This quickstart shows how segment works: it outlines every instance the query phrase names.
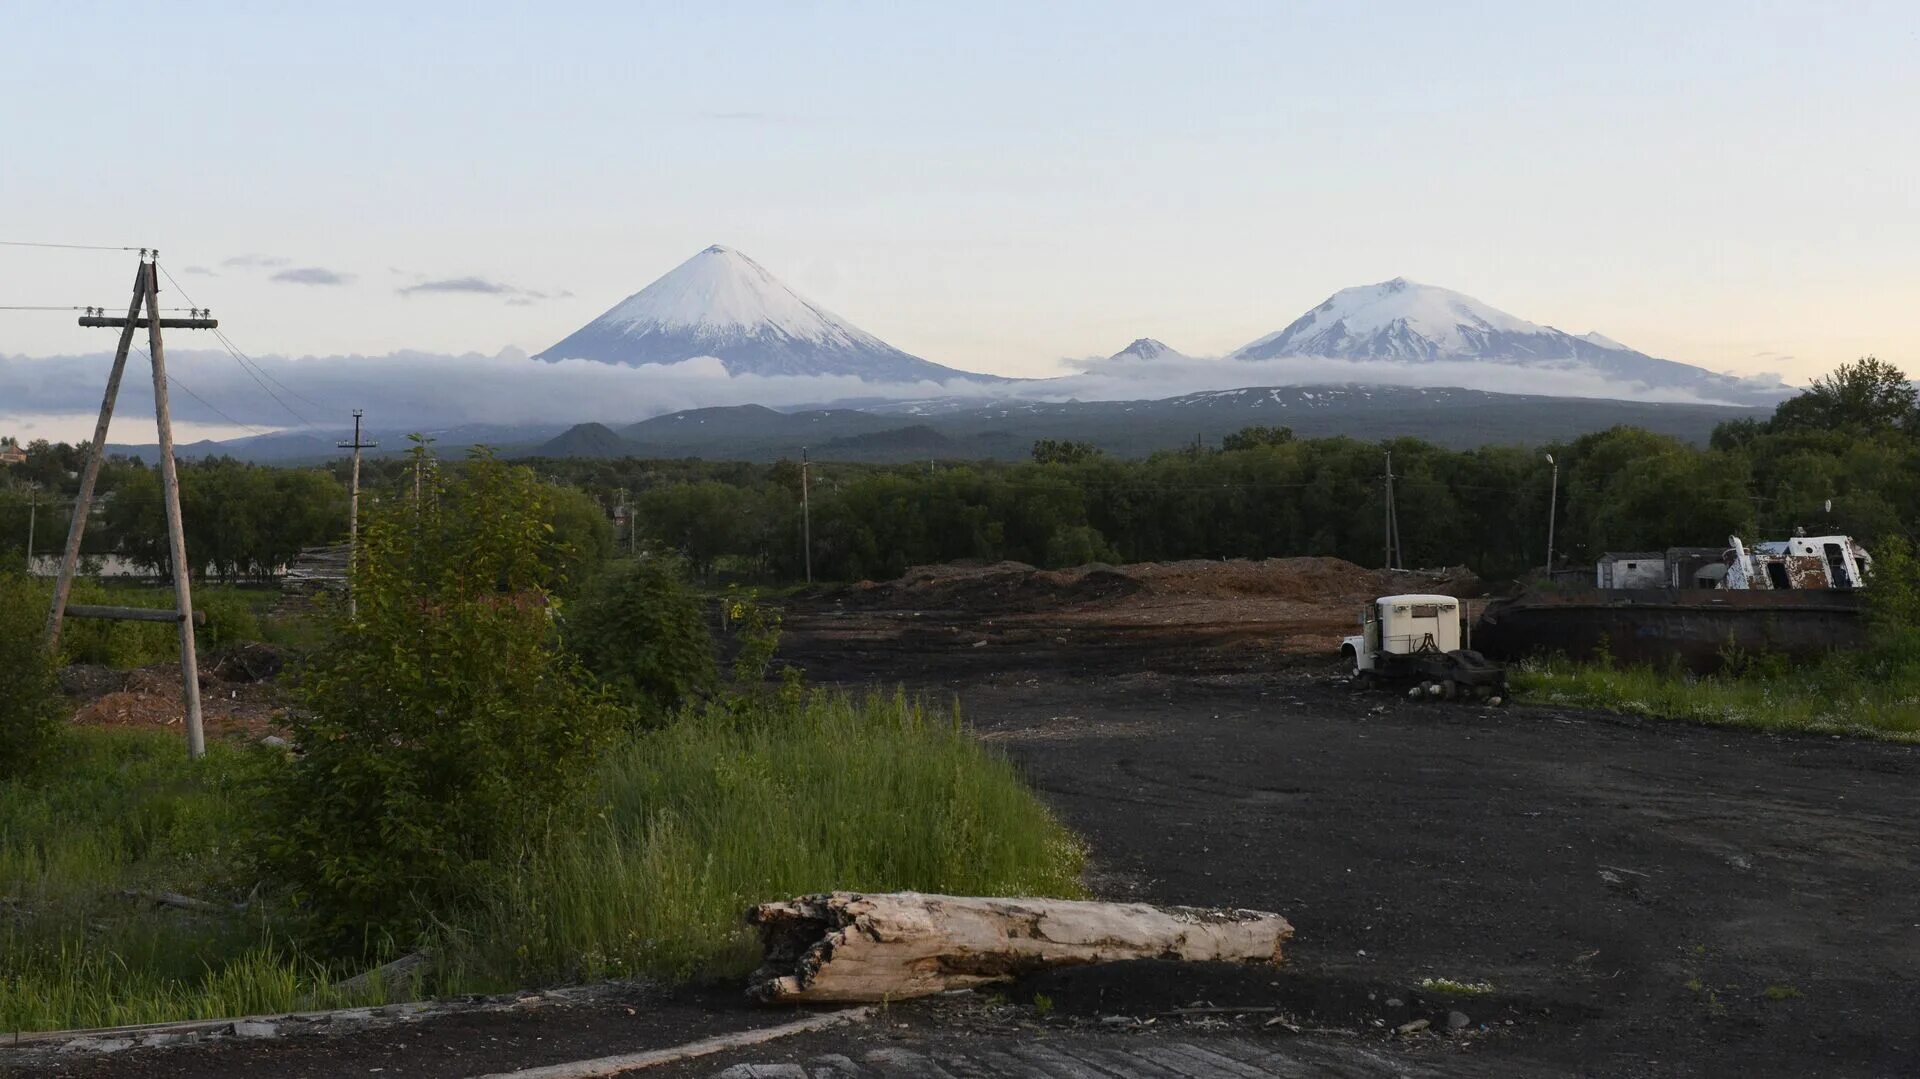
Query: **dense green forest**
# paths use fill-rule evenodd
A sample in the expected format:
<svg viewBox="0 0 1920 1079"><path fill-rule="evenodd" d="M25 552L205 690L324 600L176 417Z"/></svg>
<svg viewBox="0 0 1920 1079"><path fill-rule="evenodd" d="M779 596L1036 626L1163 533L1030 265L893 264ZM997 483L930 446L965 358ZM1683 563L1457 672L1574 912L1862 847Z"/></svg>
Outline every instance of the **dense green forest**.
<svg viewBox="0 0 1920 1079"><path fill-rule="evenodd" d="M1894 367L1870 358L1843 366L1767 419L1724 422L1706 447L1622 426L1542 446L1497 445L1454 451L1415 439L1296 438L1286 428L1249 428L1221 442L1132 460L1112 458L1080 443L1042 440L1025 463L949 462L891 465L813 462L807 477L813 575L830 581L890 577L912 564L957 559L1014 559L1052 567L1088 562L1329 554L1371 566L1383 563L1388 453L1406 566L1466 564L1490 579L1510 577L1545 563L1554 458L1559 468L1556 563L1578 566L1604 550L1721 544L1729 534L1776 538L1797 527L1850 533L1867 544L1920 527L1920 432L1913 389ZM694 460L534 458L528 462L557 491L559 525L593 561L613 542L682 551L699 572L764 581L795 580L805 573L801 465ZM339 537L344 531L346 463L298 471L215 460L182 465L190 550L222 575L264 574L300 546ZM37 550L53 551L65 534L65 510L44 504L70 495L80 451L35 442L26 463L0 478L0 556L17 557L27 532L28 479L41 483ZM113 499L89 535L91 551L114 551L150 566L161 554L162 521L152 469L116 459L102 478ZM397 496L411 484L408 459L367 461L363 477L370 498ZM615 537L607 521L625 506L638 529Z"/></svg>

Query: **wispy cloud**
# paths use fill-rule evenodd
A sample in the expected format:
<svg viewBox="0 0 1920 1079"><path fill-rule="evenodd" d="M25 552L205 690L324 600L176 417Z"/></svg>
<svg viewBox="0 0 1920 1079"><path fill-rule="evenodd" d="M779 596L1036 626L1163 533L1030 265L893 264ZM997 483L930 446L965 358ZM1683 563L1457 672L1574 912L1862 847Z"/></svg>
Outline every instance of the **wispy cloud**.
<svg viewBox="0 0 1920 1079"><path fill-rule="evenodd" d="M348 284L354 279L354 275L319 267L300 267L283 270L272 274L269 279L275 282L306 285L337 286Z"/></svg>
<svg viewBox="0 0 1920 1079"><path fill-rule="evenodd" d="M421 293L463 293L497 295L504 294L517 294L519 290L510 285L476 276L466 276L453 278L427 280L398 288L396 293L405 296Z"/></svg>
<svg viewBox="0 0 1920 1079"><path fill-rule="evenodd" d="M268 269L288 266L291 260L287 258L256 253L234 256L223 260L221 266L232 268L251 268Z"/></svg>
<svg viewBox="0 0 1920 1079"><path fill-rule="evenodd" d="M475 275L457 277L420 280L412 284L400 287L395 290L398 295L408 297L418 294L458 294L504 296L510 305L525 306L541 300L571 298L573 294L569 291L550 293L525 288Z"/></svg>

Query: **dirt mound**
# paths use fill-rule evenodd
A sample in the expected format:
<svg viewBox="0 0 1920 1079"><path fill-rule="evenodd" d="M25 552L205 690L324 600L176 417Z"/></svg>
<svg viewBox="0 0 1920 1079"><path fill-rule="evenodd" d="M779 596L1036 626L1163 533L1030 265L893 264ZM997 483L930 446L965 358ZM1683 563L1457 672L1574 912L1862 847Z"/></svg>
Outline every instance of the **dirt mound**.
<svg viewBox="0 0 1920 1079"><path fill-rule="evenodd" d="M1309 556L1257 560L1239 559L1215 561L1202 560L1141 564L1126 568L1155 593L1193 597L1237 598L1251 595L1311 603L1337 600L1374 589L1375 572L1338 558Z"/></svg>
<svg viewBox="0 0 1920 1079"><path fill-rule="evenodd" d="M1463 596L1479 594L1480 582L1465 567L1417 571L1373 571L1339 558L1307 556L1265 559L1197 560L1119 565L1093 564L1061 570L1041 570L1022 562L962 563L914 566L894 582L863 582L846 591L841 600L868 607L906 607L979 613L1003 613L1165 599L1237 601L1256 598L1306 604L1348 604L1395 592L1427 591Z"/></svg>
<svg viewBox="0 0 1920 1079"><path fill-rule="evenodd" d="M160 664L128 672L122 678L122 688L93 697L78 708L71 721L80 726L145 729L182 729L185 714L179 668L172 664ZM279 694L269 682L224 683L210 670L200 670L203 727L209 736L240 736L254 739L278 732Z"/></svg>
<svg viewBox="0 0 1920 1079"><path fill-rule="evenodd" d="M74 664L61 669L58 677L61 690L69 697L82 700L91 700L126 688L127 675L108 666L97 664Z"/></svg>
<svg viewBox="0 0 1920 1079"><path fill-rule="evenodd" d="M868 607L902 607L981 614L1019 612L1049 607L1071 606L1123 597L1139 591L1144 587L1122 568L1094 565L1069 570L1045 571L1023 562L1005 561L990 563L956 563L910 567L899 579L888 582L862 582L850 588L842 601Z"/></svg>

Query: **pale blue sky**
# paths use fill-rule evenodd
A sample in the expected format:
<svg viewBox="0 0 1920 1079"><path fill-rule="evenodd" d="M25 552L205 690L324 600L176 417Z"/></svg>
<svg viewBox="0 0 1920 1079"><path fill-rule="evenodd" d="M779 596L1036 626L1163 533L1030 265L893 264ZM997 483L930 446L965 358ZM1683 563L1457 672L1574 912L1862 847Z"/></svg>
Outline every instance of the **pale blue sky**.
<svg viewBox="0 0 1920 1079"><path fill-rule="evenodd" d="M1779 370L1798 381L1864 351L1920 368L1920 62L1920 18L1913 3L1783 4L1398 4L86 4L11 2L0 7L0 238L149 244L246 350L287 354L542 349L710 242L739 247L804 294L908 351L957 366L1016 374L1050 373L1057 358L1110 352L1145 334L1192 353L1220 353L1282 326L1338 288L1402 275L1458 289L1520 316L1722 370ZM0 249L0 304L123 303L131 257ZM0 353L74 353L105 346L64 317L0 314ZM423 281L467 278L516 292L398 292ZM330 271L346 284L274 282L280 270Z"/></svg>

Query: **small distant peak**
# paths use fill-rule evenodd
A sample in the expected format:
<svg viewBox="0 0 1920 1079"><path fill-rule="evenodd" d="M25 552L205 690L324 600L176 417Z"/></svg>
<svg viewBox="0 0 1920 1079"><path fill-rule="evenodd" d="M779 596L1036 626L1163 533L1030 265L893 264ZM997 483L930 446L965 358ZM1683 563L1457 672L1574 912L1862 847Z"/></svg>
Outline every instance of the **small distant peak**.
<svg viewBox="0 0 1920 1079"><path fill-rule="evenodd" d="M1379 287L1388 292L1401 292L1415 284L1402 276L1397 276L1392 279L1382 283Z"/></svg>
<svg viewBox="0 0 1920 1079"><path fill-rule="evenodd" d="M703 250L702 254L719 254L724 255L737 253L732 249L720 244L714 244Z"/></svg>
<svg viewBox="0 0 1920 1079"><path fill-rule="evenodd" d="M1129 358L1149 360L1164 357L1180 357L1181 353L1155 338L1142 337L1134 340L1125 348L1110 358L1115 359Z"/></svg>

